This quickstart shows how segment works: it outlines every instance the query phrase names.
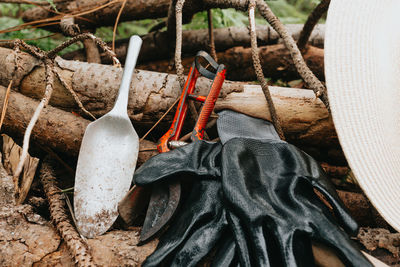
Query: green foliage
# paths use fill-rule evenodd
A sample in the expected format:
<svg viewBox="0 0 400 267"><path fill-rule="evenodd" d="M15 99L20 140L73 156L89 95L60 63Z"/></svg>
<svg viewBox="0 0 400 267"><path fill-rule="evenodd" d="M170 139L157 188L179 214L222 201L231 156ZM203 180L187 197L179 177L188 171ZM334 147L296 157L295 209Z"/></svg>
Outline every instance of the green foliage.
<svg viewBox="0 0 400 267"><path fill-rule="evenodd" d="M213 19L213 26L216 28L220 28L234 26L244 26L248 25L248 20L246 14L242 12L238 12L231 8L229 9L212 9ZM208 27L207 11L203 11L195 14L190 24L183 25L183 29L203 29Z"/></svg>
<svg viewBox="0 0 400 267"><path fill-rule="evenodd" d="M272 1L267 1L275 15L285 24L305 23L309 13L313 10L320 0L276 0ZM232 9L213 9L213 26L216 28L235 26L248 26L248 18L246 12L241 12L231 8ZM184 25L183 29L200 29L207 28L207 11L196 13L190 24ZM256 23L260 25L268 24L259 14L256 18Z"/></svg>
<svg viewBox="0 0 400 267"><path fill-rule="evenodd" d="M321 0L266 0L273 11L283 23L304 23L308 15ZM37 39L37 38L46 37L52 33L41 29L26 29L24 30L0 34L0 39L6 39L10 40L18 38L21 39L36 39L27 42L37 46L44 50L50 50L67 39L59 35L53 36L50 38ZM247 26L248 22L247 13L237 11L233 9L213 9L213 24L215 28L235 26ZM33 6L31 5L0 4L0 30L9 28L24 23L19 16L21 12ZM134 34L144 35L153 27L162 21L162 19L153 20L147 19L145 20L120 23L117 29L117 39L127 38ZM184 29L203 29L208 27L207 18L207 12L203 11L195 14L191 23L183 26ZM113 27L102 27L97 29L96 35L106 41L112 41ZM255 21L259 26L268 23L258 14ZM83 46L77 44L66 49L62 53L74 50ZM47 0L54 9L56 9L53 0Z"/></svg>
<svg viewBox="0 0 400 267"><path fill-rule="evenodd" d="M117 28L117 39L127 38L135 34L142 35L148 33L150 29L163 20L161 19L145 19L145 20L126 22L120 23ZM105 41L111 41L113 36L113 28L109 27L101 27L96 30L96 36L103 39Z"/></svg>
<svg viewBox="0 0 400 267"><path fill-rule="evenodd" d="M50 32L42 29L23 29L25 30L15 31L0 34L0 40L8 40L21 39L25 40L29 44L34 45L44 50L50 50L54 48L61 43L67 39L59 35L48 37L47 36L54 34ZM22 24L22 19L20 19L9 17L0 17L0 30L6 29ZM84 47L80 44L76 44L69 47L62 51L62 53L65 53ZM29 40L33 38L35 40Z"/></svg>

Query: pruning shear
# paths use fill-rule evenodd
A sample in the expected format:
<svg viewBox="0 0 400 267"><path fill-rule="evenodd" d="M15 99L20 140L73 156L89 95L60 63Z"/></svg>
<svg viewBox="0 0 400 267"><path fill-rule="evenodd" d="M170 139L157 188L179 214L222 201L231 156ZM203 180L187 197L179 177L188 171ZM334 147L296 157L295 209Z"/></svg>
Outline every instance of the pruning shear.
<svg viewBox="0 0 400 267"><path fill-rule="evenodd" d="M176 147L184 145L179 139L188 108L188 100L195 100L203 103L200 113L191 135L191 140L194 141L203 139L206 125L215 105L225 78L226 70L224 64L219 64L207 53L199 50L189 71L187 79L185 83L171 127L159 140L157 148L160 153L167 152ZM145 219L140 236L140 242L142 243L147 241L156 235L169 221L175 213L179 204L181 196L181 183L178 181L166 187L162 186L153 187ZM145 205L143 202L147 202L148 194L147 189L135 185L119 205L119 211L122 218L125 222L130 223L135 219L136 212ZM193 95L197 79L201 75L213 81L209 92L207 96ZM207 64L207 67L203 67L200 62L201 57ZM208 65L214 70L214 72L207 70Z"/></svg>

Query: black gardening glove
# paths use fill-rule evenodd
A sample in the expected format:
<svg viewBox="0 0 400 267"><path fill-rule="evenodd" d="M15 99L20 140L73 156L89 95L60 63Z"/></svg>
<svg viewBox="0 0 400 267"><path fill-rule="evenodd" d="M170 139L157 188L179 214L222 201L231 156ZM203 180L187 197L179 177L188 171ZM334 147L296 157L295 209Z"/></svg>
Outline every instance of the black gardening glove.
<svg viewBox="0 0 400 267"><path fill-rule="evenodd" d="M155 252L146 259L142 266L195 266L211 252L215 255L212 261L216 262L218 267L221 262L227 267L235 262L235 244L227 225L226 214L222 206L220 173L219 166L220 162L219 158L222 144L198 141L172 151L155 156L141 166L134 175L134 180L137 185L144 186L152 185L156 187L158 183L168 183L180 177L183 182L190 182L190 186L186 195L183 199L180 207L165 233L161 237ZM218 248L217 252L212 250Z"/></svg>
<svg viewBox="0 0 400 267"><path fill-rule="evenodd" d="M233 230L239 255L241 266L314 266L314 260L312 252L311 239L315 240L334 248L346 266L372 266L370 262L366 259L347 236L346 232L352 235L357 233L358 226L348 213L338 197L335 190L316 161L306 154L288 143L278 140L260 140L245 138L234 138L227 141L223 147L221 157L222 186L228 222ZM318 190L325 197L333 208L334 216L315 193L314 189Z"/></svg>

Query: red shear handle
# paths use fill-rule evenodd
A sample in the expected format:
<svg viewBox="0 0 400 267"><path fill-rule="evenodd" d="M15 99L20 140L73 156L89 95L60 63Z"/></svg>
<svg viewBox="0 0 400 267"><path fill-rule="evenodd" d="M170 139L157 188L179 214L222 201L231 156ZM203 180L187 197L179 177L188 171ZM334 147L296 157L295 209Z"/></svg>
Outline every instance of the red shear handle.
<svg viewBox="0 0 400 267"><path fill-rule="evenodd" d="M193 93L195 86L199 73L194 64L190 68L188 77L185 84L184 89L181 94L180 99L172 124L170 128L159 140L157 146L158 151L161 153L169 151L168 142L172 140L178 140L181 132L182 128L187 112L188 107L187 102L187 96Z"/></svg>
<svg viewBox="0 0 400 267"><path fill-rule="evenodd" d="M220 65L218 68L218 71L214 79L209 93L206 99L202 108L195 126L191 137L193 141L198 140L202 140L204 136L205 127L211 114L213 110L221 89L223 83L225 79L225 75L226 71L224 65Z"/></svg>

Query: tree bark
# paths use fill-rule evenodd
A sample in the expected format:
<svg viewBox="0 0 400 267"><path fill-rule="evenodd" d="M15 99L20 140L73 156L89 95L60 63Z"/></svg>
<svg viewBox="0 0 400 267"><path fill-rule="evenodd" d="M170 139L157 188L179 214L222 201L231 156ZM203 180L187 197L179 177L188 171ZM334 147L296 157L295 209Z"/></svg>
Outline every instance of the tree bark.
<svg viewBox="0 0 400 267"><path fill-rule="evenodd" d="M138 60L139 63L147 62L156 60L169 59L170 53L168 44L169 42L166 31L156 31L142 36L143 43ZM216 49L218 51L224 51L230 48L239 46L250 47L250 35L247 27L229 27L227 28L219 28L213 30L214 34ZM202 50L208 51L209 47L208 38L208 29L202 30L189 30L183 31L182 39L183 41L182 52L184 56L193 56L197 51ZM257 26L257 30L258 46L276 44L282 41L277 33L269 26L264 25L262 26ZM322 48L324 43L325 24L318 24L315 28L309 40L309 44L317 47ZM129 39L116 40L116 47L115 51L119 60L124 63ZM85 51L81 49L63 55L64 59L86 61ZM303 26L302 24L289 24L285 25L295 40L298 39ZM101 53L101 62L104 64L112 64L112 60L105 53Z"/></svg>
<svg viewBox="0 0 400 267"><path fill-rule="evenodd" d="M321 160L340 165L345 163L331 119L323 104L314 96L311 90L272 87L271 92L278 114L282 121L282 126L288 141L297 145ZM86 109L97 116L101 116L113 108L123 70L112 66L68 61L59 58L58 62L63 69L58 69L65 82L69 84L78 95ZM128 107L128 114L136 127L146 129L150 128L164 113L180 95L179 84L176 75L138 70L135 74L132 81ZM255 117L270 119L265 99L259 86L255 85L247 85L243 83L225 81L220 97L216 104L216 111L224 109L233 109ZM25 95L35 98L41 98L45 89L44 68L30 56L23 53L19 56L19 62L24 68L18 68L14 78L15 89ZM71 111L77 111L77 107L71 95L57 80L54 85L54 92L49 104ZM8 85L14 70L14 54L8 49L0 48L0 65L7 67L0 69L0 85ZM204 96L209 89L210 81L204 78L199 78L196 91ZM33 111L34 103L30 110L24 108L25 104L21 103L17 107L15 118L19 117L18 113L25 113L24 122L29 118ZM62 149L70 150L74 148L77 152L77 143ZM166 118L165 123L172 121L173 111ZM49 113L49 120L57 124ZM58 134L63 135L62 130L56 130ZM18 129L24 129L23 123ZM76 128L85 128L82 124ZM82 129L78 130L83 133Z"/></svg>
<svg viewBox="0 0 400 267"><path fill-rule="evenodd" d="M278 45L263 46L258 49L264 74L266 77L274 79L280 79L288 81L297 79L301 79L294 65L289 52L283 44L276 44ZM257 79L253 65L251 53L251 48L235 47L222 52L217 53L218 62L226 65L227 71L227 79L238 81L253 81ZM309 67L320 80L325 80L324 71L324 50L309 45L305 50L303 54L304 59ZM170 64L169 60L164 60L147 63L139 64L138 68L148 70L162 72L172 73L175 71L170 69ZM188 58L183 58L182 63L187 70L189 69L194 59L192 56Z"/></svg>
<svg viewBox="0 0 400 267"><path fill-rule="evenodd" d="M78 156L81 141L86 128L90 121L87 120L70 112L64 111L48 105L43 111L32 132L31 140L34 144L38 144L43 147L48 147L54 151L74 157ZM38 103L38 101L13 91L10 94L9 101L3 126L4 132L18 140L23 136L26 127ZM143 151L139 153L138 164L140 165L156 153L155 144L144 139L140 144L140 150ZM0 101L3 101L6 88L0 86Z"/></svg>

